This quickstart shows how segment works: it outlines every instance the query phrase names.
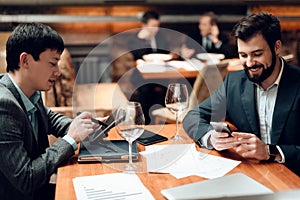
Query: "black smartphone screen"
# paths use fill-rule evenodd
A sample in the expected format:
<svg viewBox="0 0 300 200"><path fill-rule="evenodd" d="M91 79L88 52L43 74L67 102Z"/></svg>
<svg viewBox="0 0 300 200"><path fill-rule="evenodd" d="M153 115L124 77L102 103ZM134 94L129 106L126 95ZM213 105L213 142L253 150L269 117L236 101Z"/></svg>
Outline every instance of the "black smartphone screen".
<svg viewBox="0 0 300 200"><path fill-rule="evenodd" d="M135 141L139 142L141 144L146 146L147 145L153 144L165 141L169 140L168 139L168 138L153 132L146 130L144 130L143 134Z"/></svg>

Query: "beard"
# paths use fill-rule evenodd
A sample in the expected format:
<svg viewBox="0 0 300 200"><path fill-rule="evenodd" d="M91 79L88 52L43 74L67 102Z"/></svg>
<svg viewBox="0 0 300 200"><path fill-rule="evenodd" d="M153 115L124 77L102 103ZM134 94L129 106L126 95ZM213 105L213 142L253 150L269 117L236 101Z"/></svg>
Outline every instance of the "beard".
<svg viewBox="0 0 300 200"><path fill-rule="evenodd" d="M271 65L266 67L266 69L265 69L263 64L255 65L251 67L249 67L245 64L244 66L243 64L244 70L249 80L255 83L260 84L270 76L274 70L276 62L276 56L274 51L272 51L272 61ZM249 71L251 70L249 69L259 69L262 68L263 70L261 74L260 75L254 74L256 75L251 75Z"/></svg>

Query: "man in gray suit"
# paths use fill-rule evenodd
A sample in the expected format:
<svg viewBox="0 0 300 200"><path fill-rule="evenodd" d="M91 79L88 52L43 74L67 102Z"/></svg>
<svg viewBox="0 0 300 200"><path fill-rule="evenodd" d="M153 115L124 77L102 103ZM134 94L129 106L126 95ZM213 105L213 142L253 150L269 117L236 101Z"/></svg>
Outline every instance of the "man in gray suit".
<svg viewBox="0 0 300 200"><path fill-rule="evenodd" d="M299 130L300 114L300 68L292 66L279 56L282 48L280 21L271 14L263 13L258 13L242 18L233 29L233 33L237 40L238 52L241 64L244 66L244 70L230 73L226 77L222 86L209 98L188 113L183 121L184 128L187 132L196 142L202 146L215 149L220 151L232 148L238 153L245 158L256 159L260 161L277 162L284 164L297 174L300 175L300 138ZM235 125L238 131L232 133L232 137L228 137L228 133L215 131L210 124L211 121L220 121L225 120Z"/></svg>
<svg viewBox="0 0 300 200"><path fill-rule="evenodd" d="M77 143L92 133L97 126L91 120L91 113L84 112L73 120L60 114L53 112L44 106L41 97L40 91L47 91L52 87L56 79L60 74L57 63L64 48L64 44L62 38L53 30L49 27L41 24L30 23L17 26L8 39L6 46L7 66L7 73L0 76L0 158L0 199L20 199L24 200L43 199L53 199L54 190L49 186L49 178L62 163L72 156L77 148ZM52 134L57 137L62 137L50 147L47 135Z"/></svg>

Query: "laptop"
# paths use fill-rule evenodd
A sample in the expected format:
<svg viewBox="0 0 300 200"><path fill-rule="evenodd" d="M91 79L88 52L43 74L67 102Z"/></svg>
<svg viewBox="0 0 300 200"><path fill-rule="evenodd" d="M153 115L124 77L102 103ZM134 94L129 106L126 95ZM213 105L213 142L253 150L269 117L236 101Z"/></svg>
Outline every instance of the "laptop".
<svg viewBox="0 0 300 200"><path fill-rule="evenodd" d="M217 178L192 183L166 189L160 191L166 198L170 200L189 199L209 199L227 197L247 196L254 195L270 194L274 192L273 191L251 178L246 175L242 173L233 174Z"/></svg>

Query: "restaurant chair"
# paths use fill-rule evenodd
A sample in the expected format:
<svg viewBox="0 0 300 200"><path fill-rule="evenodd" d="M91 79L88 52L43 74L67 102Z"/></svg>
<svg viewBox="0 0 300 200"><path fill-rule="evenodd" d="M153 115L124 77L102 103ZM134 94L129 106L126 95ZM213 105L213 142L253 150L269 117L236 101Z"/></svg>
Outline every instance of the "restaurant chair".
<svg viewBox="0 0 300 200"><path fill-rule="evenodd" d="M286 62L291 63L294 59L294 55L292 54L289 54L282 56L283 60L284 58Z"/></svg>
<svg viewBox="0 0 300 200"><path fill-rule="evenodd" d="M61 74L58 78L54 85L49 91L43 92L42 93L43 100L45 105L55 111L70 117L73 117L72 102L73 89L75 81L75 70L73 65L71 56L70 52L66 49L64 49L64 50L58 63L58 64Z"/></svg>
<svg viewBox="0 0 300 200"><path fill-rule="evenodd" d="M211 95L222 83L227 73L227 67L230 60L226 59L215 65L208 65L203 68L198 74L193 85L191 93L189 97L189 106L187 110L179 116L179 121L183 121L182 120L187 112L192 109L200 103ZM166 108L160 108L152 111L152 115L154 116L154 124L172 123L176 123L175 115L170 111Z"/></svg>

